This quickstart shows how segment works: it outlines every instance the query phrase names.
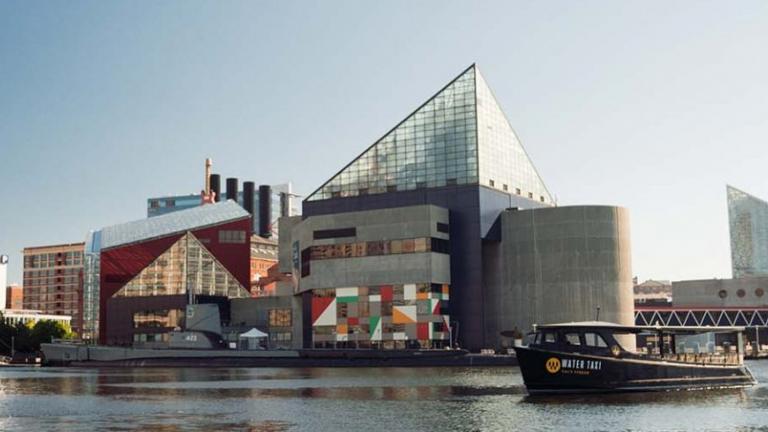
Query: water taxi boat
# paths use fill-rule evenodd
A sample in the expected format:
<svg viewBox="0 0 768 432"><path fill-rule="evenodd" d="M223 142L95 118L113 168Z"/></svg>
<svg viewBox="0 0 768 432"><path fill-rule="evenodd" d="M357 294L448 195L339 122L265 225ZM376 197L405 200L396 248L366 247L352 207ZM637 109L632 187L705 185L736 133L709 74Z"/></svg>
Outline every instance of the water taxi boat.
<svg viewBox="0 0 768 432"><path fill-rule="evenodd" d="M590 393L748 387L757 383L743 361L743 327L685 327L627 326L605 322L576 322L534 326L534 332L528 335L527 345L515 347L519 365L529 394ZM637 339L645 343L640 349L635 349Z"/></svg>

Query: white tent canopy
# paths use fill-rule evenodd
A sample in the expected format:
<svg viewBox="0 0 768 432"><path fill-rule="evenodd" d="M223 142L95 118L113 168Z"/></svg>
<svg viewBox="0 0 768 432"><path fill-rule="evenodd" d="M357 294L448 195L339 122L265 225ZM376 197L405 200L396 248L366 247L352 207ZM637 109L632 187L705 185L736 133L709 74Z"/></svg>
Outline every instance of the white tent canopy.
<svg viewBox="0 0 768 432"><path fill-rule="evenodd" d="M258 329L254 327L250 330L246 332L239 335L239 338L263 338L268 337L268 334L263 332Z"/></svg>

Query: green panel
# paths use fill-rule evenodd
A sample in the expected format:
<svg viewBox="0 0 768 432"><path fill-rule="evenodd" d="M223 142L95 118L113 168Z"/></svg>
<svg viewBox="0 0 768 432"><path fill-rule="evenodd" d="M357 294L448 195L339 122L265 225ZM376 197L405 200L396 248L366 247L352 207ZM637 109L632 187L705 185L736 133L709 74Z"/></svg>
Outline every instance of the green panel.
<svg viewBox="0 0 768 432"><path fill-rule="evenodd" d="M358 302L358 296L348 296L344 297L337 297L337 303L353 303Z"/></svg>
<svg viewBox="0 0 768 432"><path fill-rule="evenodd" d="M378 332L378 338L374 338L377 332L377 328L381 325L381 317L376 316L369 317L369 324L370 340L381 340L383 336L381 328Z"/></svg>

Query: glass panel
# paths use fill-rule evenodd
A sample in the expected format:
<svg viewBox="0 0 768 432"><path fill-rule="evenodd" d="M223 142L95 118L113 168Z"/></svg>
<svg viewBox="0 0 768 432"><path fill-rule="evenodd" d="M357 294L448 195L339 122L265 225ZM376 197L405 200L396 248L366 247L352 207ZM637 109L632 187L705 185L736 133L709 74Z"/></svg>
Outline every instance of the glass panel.
<svg viewBox="0 0 768 432"><path fill-rule="evenodd" d="M602 336L596 333L589 332L585 334L585 342L587 346L594 347L607 347L607 343L605 341Z"/></svg>
<svg viewBox="0 0 768 432"><path fill-rule="evenodd" d="M570 345L574 345L577 346L581 345L579 333L569 333L565 335L566 343Z"/></svg>
<svg viewBox="0 0 768 432"><path fill-rule="evenodd" d="M481 73L476 72L477 100L478 154L466 154L467 158L477 156L479 160L479 184L489 185L495 189L504 190L514 187L519 196L519 189L528 196L546 204L553 205L553 200L537 171Z"/></svg>
<svg viewBox="0 0 768 432"><path fill-rule="evenodd" d="M213 256L197 239L193 234L187 233L115 294L118 297L173 295L185 294L188 286L192 288L194 293L198 295L211 295L231 297L248 297L249 293L226 268L217 261Z"/></svg>
<svg viewBox="0 0 768 432"><path fill-rule="evenodd" d="M472 183L478 176L477 160L472 158L477 152L477 142L475 122L475 66L468 69L426 103L378 141L338 174L307 198L308 201L368 194L373 194L396 190L413 190L419 188L446 186L450 176L455 183L462 184ZM457 182L457 172L468 173Z"/></svg>

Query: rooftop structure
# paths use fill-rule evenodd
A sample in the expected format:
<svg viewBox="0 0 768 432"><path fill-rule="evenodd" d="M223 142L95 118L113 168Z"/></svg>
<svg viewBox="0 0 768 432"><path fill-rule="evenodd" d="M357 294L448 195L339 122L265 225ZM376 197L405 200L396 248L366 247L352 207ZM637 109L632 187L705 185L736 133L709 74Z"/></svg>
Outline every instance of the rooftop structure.
<svg viewBox="0 0 768 432"><path fill-rule="evenodd" d="M552 197L477 67L473 64L309 196L307 201L431 188L455 185L483 185L501 191L515 194L550 205L555 204Z"/></svg>

